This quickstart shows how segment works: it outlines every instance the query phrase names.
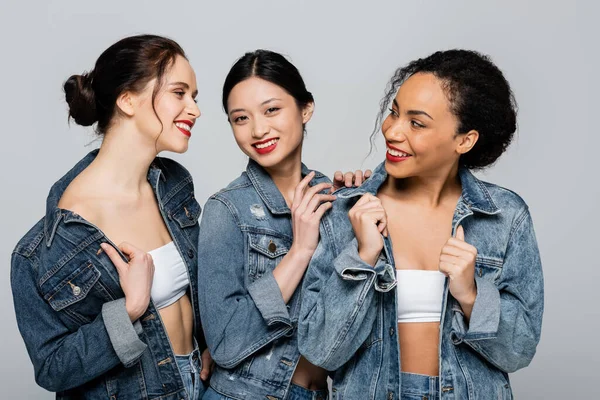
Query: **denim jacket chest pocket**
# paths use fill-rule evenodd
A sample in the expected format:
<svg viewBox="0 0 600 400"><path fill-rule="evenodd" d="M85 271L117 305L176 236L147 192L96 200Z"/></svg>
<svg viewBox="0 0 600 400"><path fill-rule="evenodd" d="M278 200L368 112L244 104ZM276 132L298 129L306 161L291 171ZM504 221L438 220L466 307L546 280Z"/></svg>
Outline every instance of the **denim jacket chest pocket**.
<svg viewBox="0 0 600 400"><path fill-rule="evenodd" d="M251 282L263 276L268 271L273 271L287 253L288 253L291 246L291 241L282 235L281 236L274 233L256 233L250 232L248 235L249 244L248 259L248 277Z"/></svg>
<svg viewBox="0 0 600 400"><path fill-rule="evenodd" d="M89 323L97 317L101 312L103 304L116 298L107 285L102 282L100 271L91 260L84 260L77 258L72 260L61 268L55 273L43 281L40 287L45 299L54 310L60 313L77 326Z"/></svg>
<svg viewBox="0 0 600 400"><path fill-rule="evenodd" d="M174 220L183 233L185 237L194 248L197 244L197 232L192 228L196 228L201 212L201 207L195 198L192 192L185 196L181 199L177 199L177 205L173 207L168 211L167 216L170 220Z"/></svg>
<svg viewBox="0 0 600 400"><path fill-rule="evenodd" d="M478 255L476 259L475 266L475 273L476 279L485 279L497 285L502 271L503 261L495 258Z"/></svg>

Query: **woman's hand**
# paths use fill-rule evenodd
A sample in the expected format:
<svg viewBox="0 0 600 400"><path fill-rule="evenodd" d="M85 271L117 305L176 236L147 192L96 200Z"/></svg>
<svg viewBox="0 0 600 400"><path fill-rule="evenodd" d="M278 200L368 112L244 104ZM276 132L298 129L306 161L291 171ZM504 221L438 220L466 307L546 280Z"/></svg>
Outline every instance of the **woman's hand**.
<svg viewBox="0 0 600 400"><path fill-rule="evenodd" d="M449 277L449 290L452 295L460 304L467 319L469 319L475 300L477 293L475 281L475 264L477 253L477 248L464 241L464 231L462 226L459 226L456 231L455 238L450 238L442 249L440 257L439 270Z"/></svg>
<svg viewBox="0 0 600 400"><path fill-rule="evenodd" d="M125 242L119 245L119 249L129 258L129 263L123 261L118 252L110 245L102 242L101 246L115 266L119 275L121 286L125 295L126 310L132 322L138 319L146 310L150 301L150 296L154 273L154 264L151 255L142 251L129 243Z"/></svg>
<svg viewBox="0 0 600 400"><path fill-rule="evenodd" d="M331 190L332 192L339 189L343 187L350 187L354 186L356 187L360 186L372 175L372 171L368 169L365 171L357 170L353 173L354 172L346 172L345 174L340 171L336 171L334 175L333 186Z"/></svg>
<svg viewBox="0 0 600 400"><path fill-rule="evenodd" d="M201 356L202 364L202 369L200 373L200 378L204 381L208 381L211 375L215 365L215 363L212 358L208 348L203 351Z"/></svg>
<svg viewBox="0 0 600 400"><path fill-rule="evenodd" d="M292 248L310 259L317 247L319 239L319 223L325 212L332 207L332 202L337 197L330 194L321 194L320 192L331 188L331 183L320 183L310 188L309 183L313 178L315 173L311 171L297 186L295 191L291 209L292 215L293 239Z"/></svg>
<svg viewBox="0 0 600 400"><path fill-rule="evenodd" d="M368 193L362 196L354 206L350 209L348 214L356 237L358 242L358 253L362 260L371 265L374 266L384 245L382 235L387 236L387 216L380 199Z"/></svg>

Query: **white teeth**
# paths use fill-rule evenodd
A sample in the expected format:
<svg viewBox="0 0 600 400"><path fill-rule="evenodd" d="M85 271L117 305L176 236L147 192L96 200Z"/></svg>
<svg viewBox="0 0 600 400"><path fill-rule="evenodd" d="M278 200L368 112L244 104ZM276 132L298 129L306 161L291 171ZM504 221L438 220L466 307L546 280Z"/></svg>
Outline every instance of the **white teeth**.
<svg viewBox="0 0 600 400"><path fill-rule="evenodd" d="M267 142L260 144L256 144L255 147L259 149L261 149L266 148L275 144L278 140L279 139L274 139Z"/></svg>
<svg viewBox="0 0 600 400"><path fill-rule="evenodd" d="M191 129L192 128L188 125L184 123L175 123L176 126L187 131L190 131Z"/></svg>
<svg viewBox="0 0 600 400"><path fill-rule="evenodd" d="M406 157L410 156L409 154L399 151L389 148L387 148L388 154L389 152L392 156L399 157Z"/></svg>

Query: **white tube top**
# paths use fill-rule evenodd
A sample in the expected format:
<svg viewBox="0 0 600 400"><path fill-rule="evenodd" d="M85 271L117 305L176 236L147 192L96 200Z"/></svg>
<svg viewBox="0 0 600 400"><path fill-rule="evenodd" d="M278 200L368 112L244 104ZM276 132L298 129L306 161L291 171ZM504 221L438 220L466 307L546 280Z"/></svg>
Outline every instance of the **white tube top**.
<svg viewBox="0 0 600 400"><path fill-rule="evenodd" d="M402 270L396 269L397 286L396 290L397 296L397 319L398 323L412 322L440 322L441 318L442 303L442 299L444 291L445 275L438 271L426 270Z"/></svg>
<svg viewBox="0 0 600 400"><path fill-rule="evenodd" d="M163 246L148 252L153 258L155 268L153 282L151 290L151 297L157 309L166 307L174 303L178 300L186 293L189 283L187 268L173 241Z"/></svg>

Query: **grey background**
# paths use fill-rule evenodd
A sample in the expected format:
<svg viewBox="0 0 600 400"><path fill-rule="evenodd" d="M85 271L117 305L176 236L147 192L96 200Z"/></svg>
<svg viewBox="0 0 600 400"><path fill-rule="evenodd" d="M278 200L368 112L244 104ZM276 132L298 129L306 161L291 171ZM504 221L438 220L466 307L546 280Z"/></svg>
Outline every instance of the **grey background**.
<svg viewBox="0 0 600 400"><path fill-rule="evenodd" d="M597 339L599 298L596 289L599 280L598 241L598 151L600 143L597 127L599 82L598 7L593 2L499 1L441 1L424 3L411 1L307 1L137 2L107 0L100 2L63 1L3 2L0 8L0 34L2 46L0 111L2 139L0 149L2 224L0 231L0 317L2 321L0 397L15 399L50 399L54 396L36 386L31 365L16 326L9 282L10 254L18 239L43 215L48 188L86 153L100 144L89 129L67 124L62 84L69 75L91 69L99 53L122 36L139 33L157 33L175 38L186 50L198 76L198 103L203 114L196 126L188 153L174 156L193 173L200 203L243 171L246 160L236 146L220 105L221 85L231 64L246 51L261 47L283 52L298 66L316 100L316 113L309 125L303 160L311 167L330 174L337 169L373 168L384 157L382 139L375 154L366 160L369 136L384 87L396 67L437 50L459 47L475 49L492 55L511 83L520 106L519 133L509 151L482 177L519 192L529 204L534 218L545 271L546 305L542 339L531 366L512 375L515 397L530 399L568 399L595 396L598 374L599 348Z"/></svg>

